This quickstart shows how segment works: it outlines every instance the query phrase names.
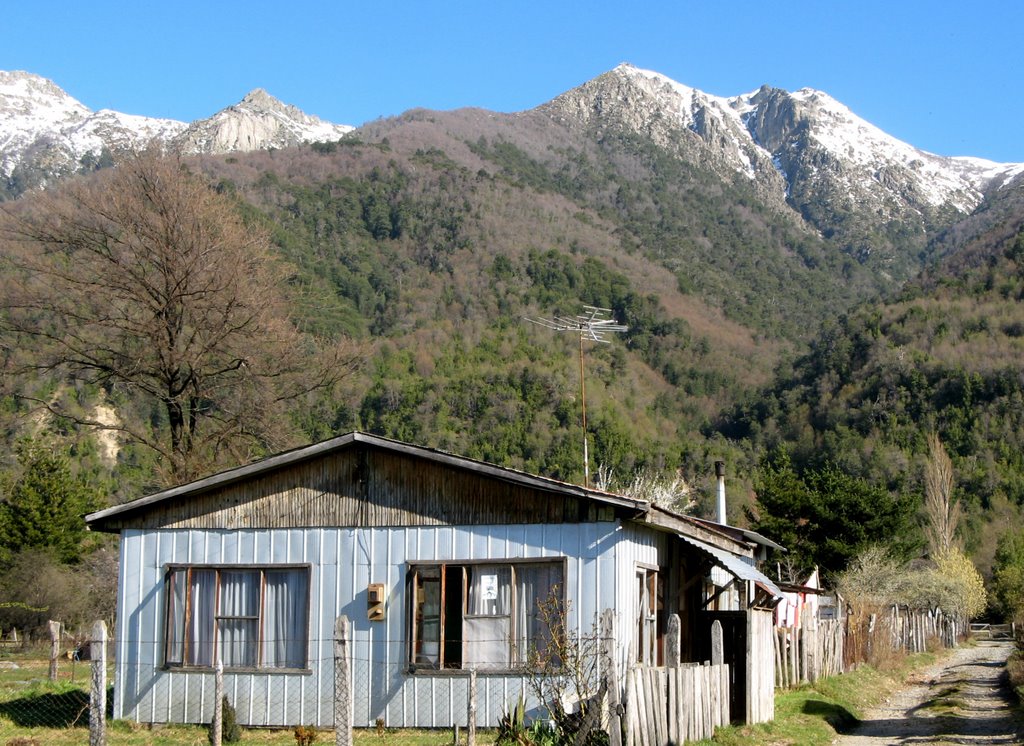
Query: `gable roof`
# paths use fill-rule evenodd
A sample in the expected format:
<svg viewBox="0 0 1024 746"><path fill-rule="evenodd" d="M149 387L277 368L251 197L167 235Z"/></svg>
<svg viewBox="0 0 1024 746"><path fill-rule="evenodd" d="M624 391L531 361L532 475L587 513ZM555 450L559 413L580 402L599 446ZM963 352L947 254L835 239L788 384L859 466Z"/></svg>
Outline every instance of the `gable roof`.
<svg viewBox="0 0 1024 746"><path fill-rule="evenodd" d="M224 489L269 477L304 463L367 447L394 455L408 457L516 487L614 510L623 517L662 531L688 536L735 554L750 554L749 544L732 532L727 532L690 516L678 514L646 501L564 482L546 477L380 436L355 431L332 439L290 450L253 463L230 469L86 515L86 522L91 530L115 532L151 513L169 510L186 503L222 493Z"/></svg>
<svg viewBox="0 0 1024 746"><path fill-rule="evenodd" d="M363 444L394 453L403 454L460 470L472 472L482 476L542 491L581 498L616 508L643 513L649 509L650 503L545 477L375 435L355 431L332 439L294 449L245 465L224 471L89 514L85 519L90 528L102 530L104 522L115 517L123 517L173 500L184 499L247 480L256 478L277 470L349 449L358 444Z"/></svg>

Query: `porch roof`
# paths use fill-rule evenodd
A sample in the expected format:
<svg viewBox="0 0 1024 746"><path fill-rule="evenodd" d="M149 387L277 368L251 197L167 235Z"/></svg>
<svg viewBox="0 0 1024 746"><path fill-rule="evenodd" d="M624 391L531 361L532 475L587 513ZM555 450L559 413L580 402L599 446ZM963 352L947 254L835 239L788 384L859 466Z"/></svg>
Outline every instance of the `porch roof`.
<svg viewBox="0 0 1024 746"><path fill-rule="evenodd" d="M707 555L716 563L738 579L752 581L775 599L781 599L783 595L782 591L775 583L752 564L747 562L741 557L686 535L679 532L678 536L684 541L698 549Z"/></svg>

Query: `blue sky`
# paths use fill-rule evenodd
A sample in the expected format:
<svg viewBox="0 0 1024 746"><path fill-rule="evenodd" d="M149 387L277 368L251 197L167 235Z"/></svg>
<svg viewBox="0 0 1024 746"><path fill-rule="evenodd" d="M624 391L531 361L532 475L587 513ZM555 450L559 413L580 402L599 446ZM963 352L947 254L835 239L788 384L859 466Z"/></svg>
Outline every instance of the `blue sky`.
<svg viewBox="0 0 1024 746"><path fill-rule="evenodd" d="M26 70L49 78L90 108L187 120L207 117L260 86L282 100L330 121L355 125L417 107L440 109L474 106L511 112L533 107L625 61L713 94L728 96L751 91L764 84L792 90L807 86L825 91L883 130L920 148L944 155L971 155L999 161L1024 162L1024 75L1020 61L1024 6L1020 0L977 0L973 3L938 0L825 0L628 2L536 0L465 2L461 0L292 2L193 0L146 2L14 0L0 11L0 70Z"/></svg>

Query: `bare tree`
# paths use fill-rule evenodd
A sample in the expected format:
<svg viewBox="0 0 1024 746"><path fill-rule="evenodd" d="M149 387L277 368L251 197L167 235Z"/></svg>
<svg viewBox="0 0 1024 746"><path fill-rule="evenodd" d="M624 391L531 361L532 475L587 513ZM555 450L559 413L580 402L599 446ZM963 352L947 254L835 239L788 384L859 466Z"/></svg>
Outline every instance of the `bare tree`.
<svg viewBox="0 0 1024 746"><path fill-rule="evenodd" d="M242 219L236 205L186 169L181 159L148 152L134 155L90 181L82 181L39 195L24 206L4 210L2 256L6 284L0 303L0 331L6 336L2 348L23 352L10 366L23 375L51 372L70 380L96 383L123 394L155 400L162 415L159 422L97 422L79 414L76 419L94 427L119 430L158 453L166 482L180 482L216 466L248 460L255 450L279 449L296 438L287 425L286 404L317 390L332 389L357 363L358 357L347 344L325 344L299 332L289 321L283 290L287 268L274 257L267 231ZM65 417L53 399L37 403Z"/></svg>
<svg viewBox="0 0 1024 746"><path fill-rule="evenodd" d="M962 507L953 495L954 477L952 463L938 435L933 432L928 437L929 455L925 468L924 480L925 484L925 513L926 521L925 530L930 556L934 559L941 557L956 546L956 534L962 514Z"/></svg>

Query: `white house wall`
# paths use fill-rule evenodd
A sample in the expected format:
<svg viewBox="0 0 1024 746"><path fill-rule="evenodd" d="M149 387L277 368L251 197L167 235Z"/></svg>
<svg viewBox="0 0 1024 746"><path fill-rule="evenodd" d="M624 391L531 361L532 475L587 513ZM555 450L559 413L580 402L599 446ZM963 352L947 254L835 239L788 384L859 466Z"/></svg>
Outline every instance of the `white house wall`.
<svg viewBox="0 0 1024 746"><path fill-rule="evenodd" d="M309 673L225 673L225 691L243 723L251 725L331 725L333 717L333 633L336 617L345 614L352 622L354 716L356 726L373 726L380 717L388 727L448 727L466 722L467 677L458 673L407 674L405 583L409 562L566 557L566 588L573 624L580 635L590 634L601 609L615 608L620 664L625 664L632 625L632 580L636 562L656 564L660 540L649 531L615 522L449 527L204 530L127 530L122 533L119 609L123 610L118 623L115 716L146 722L208 722L212 719L213 673L174 671L163 668L164 575L167 564L311 564ZM524 685L521 677L481 673L478 677L477 723L494 726ZM387 621L371 623L367 618L366 588L369 583L384 583L387 595Z"/></svg>

